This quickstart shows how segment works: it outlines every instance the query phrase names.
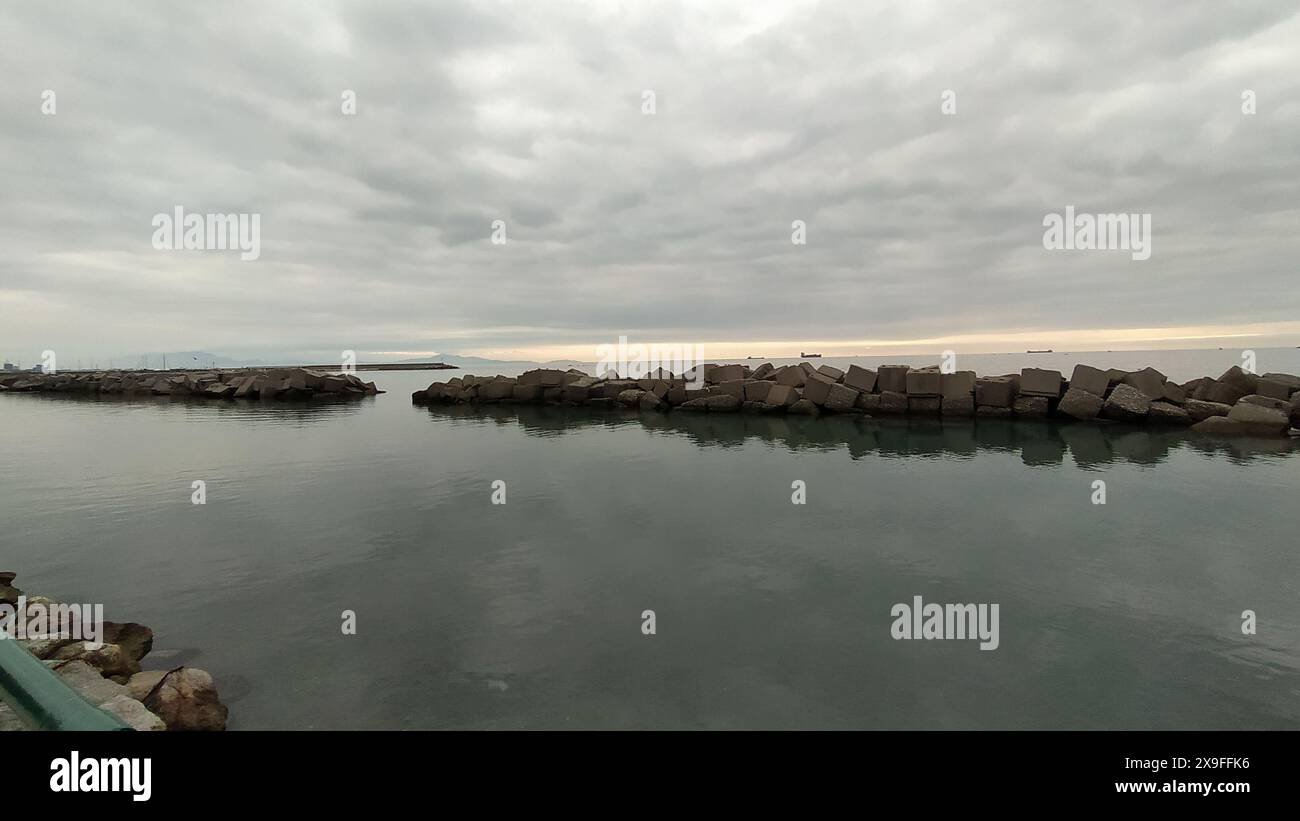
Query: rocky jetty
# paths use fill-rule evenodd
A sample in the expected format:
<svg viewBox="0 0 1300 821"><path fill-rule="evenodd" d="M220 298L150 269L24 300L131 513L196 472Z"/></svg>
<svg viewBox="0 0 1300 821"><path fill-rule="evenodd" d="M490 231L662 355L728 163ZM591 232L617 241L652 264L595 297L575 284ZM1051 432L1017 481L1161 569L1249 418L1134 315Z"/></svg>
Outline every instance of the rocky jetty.
<svg viewBox="0 0 1300 821"><path fill-rule="evenodd" d="M44 392L78 394L154 395L192 397L211 399L307 400L315 398L358 398L382 393L373 382L364 382L353 373L333 373L299 368L190 371L110 371L6 374L0 377L0 392Z"/></svg>
<svg viewBox="0 0 1300 821"><path fill-rule="evenodd" d="M414 403L519 403L694 412L738 412L818 415L828 413L886 416L895 415L1113 422L1190 427L1192 431L1228 435L1282 436L1300 425L1300 376L1275 373L1255 375L1234 366L1217 378L1205 377L1178 384L1151 367L1135 371L1103 370L1079 364L1067 378L1059 371L1029 368L1014 374L979 376L972 371L942 372L938 366L915 368L904 365L885 365L873 370L851 364L847 370L801 362L794 366L702 365L678 376L661 370L647 378L629 379L612 374L596 377L577 370L536 369L516 377L463 375L413 393Z"/></svg>
<svg viewBox="0 0 1300 821"><path fill-rule="evenodd" d="M103 643L99 646L71 638L52 637L35 639L5 638L0 640L14 641L51 667L69 686L93 704L121 719L134 729L145 731L172 730L225 730L228 710L219 698L211 675L202 669L181 666L166 670L141 670L141 661L152 649L154 632L142 624L103 622ZM40 607L46 611L58 603L43 597L28 597L12 585L15 573L0 571L0 602L18 608L21 596L30 614ZM7 706L0 702L0 731L28 729Z"/></svg>

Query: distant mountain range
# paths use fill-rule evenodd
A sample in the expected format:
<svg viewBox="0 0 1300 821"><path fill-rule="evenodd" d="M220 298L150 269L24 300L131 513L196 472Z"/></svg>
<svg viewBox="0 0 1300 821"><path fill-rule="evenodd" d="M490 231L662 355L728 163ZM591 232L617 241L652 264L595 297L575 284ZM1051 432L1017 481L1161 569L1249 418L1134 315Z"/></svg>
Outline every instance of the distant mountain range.
<svg viewBox="0 0 1300 821"><path fill-rule="evenodd" d="M82 359L79 363L60 361L61 368L148 368L152 369L173 368L220 368L269 367L308 364L327 364L337 357L327 357L319 353L292 354L284 357L244 359L206 351L171 351L128 354L92 361ZM568 364L558 362L538 363L528 360L500 360L452 354L440 354L411 358L398 359L391 357L369 357L359 353L358 364L418 363L439 362L465 369L490 370L502 365Z"/></svg>

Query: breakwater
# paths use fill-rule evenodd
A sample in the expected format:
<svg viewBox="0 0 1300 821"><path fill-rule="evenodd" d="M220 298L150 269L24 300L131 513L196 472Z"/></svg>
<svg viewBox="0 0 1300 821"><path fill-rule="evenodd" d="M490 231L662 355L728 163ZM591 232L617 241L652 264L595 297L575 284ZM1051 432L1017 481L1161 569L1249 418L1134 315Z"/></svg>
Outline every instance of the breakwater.
<svg viewBox="0 0 1300 821"><path fill-rule="evenodd" d="M973 371L944 372L938 366L915 368L904 365L884 365L874 370L851 364L846 370L803 362L789 366L701 365L678 375L661 370L635 379L610 373L595 377L579 370L535 369L515 377L466 375L435 383L411 396L414 403L521 403L689 412L737 412L816 415L824 413L878 416L900 415L1037 420L1052 419L1182 426L1203 434L1281 436L1300 425L1300 377L1283 373L1252 374L1234 366L1217 377L1206 376L1179 384L1152 367L1131 371L1077 365L1068 378L1056 370L1029 368L1011 374L979 376Z"/></svg>
<svg viewBox="0 0 1300 821"><path fill-rule="evenodd" d="M338 373L300 368L192 370L178 371L115 371L36 373L10 373L0 376L0 392L39 392L85 394L178 396L217 399L304 400L322 397L350 399L383 393L371 382L364 382L353 373Z"/></svg>
<svg viewBox="0 0 1300 821"><path fill-rule="evenodd" d="M225 730L229 710L220 700L211 675L202 669L182 665L166 670L142 670L141 661L153 648L154 632L144 624L103 621L94 626L95 640L84 640L81 629L68 630L67 613L82 606L57 602L41 596L28 596L13 585L14 572L0 572L0 610L6 635L0 641L13 641L51 668L68 686L92 704L113 715L135 730ZM20 730L26 728L6 705L0 702L0 730Z"/></svg>

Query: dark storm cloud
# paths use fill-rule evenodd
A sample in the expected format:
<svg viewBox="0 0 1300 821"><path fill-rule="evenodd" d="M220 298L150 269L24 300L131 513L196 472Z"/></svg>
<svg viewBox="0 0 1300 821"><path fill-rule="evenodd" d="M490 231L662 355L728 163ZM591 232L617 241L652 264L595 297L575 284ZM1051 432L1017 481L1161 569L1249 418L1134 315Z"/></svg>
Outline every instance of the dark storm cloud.
<svg viewBox="0 0 1300 821"><path fill-rule="evenodd" d="M51 347L80 354L203 347L252 355L335 346L364 350L479 350L611 341L611 337L735 340L913 338L1034 328L1081 329L1294 322L1300 142L1300 25L1295 4L1144 3L820 4L705 3L543 4L285 3L11 4L0 11L0 159L6 183L0 205L0 347L19 356ZM1088 212L1151 212L1155 233L1153 258L1137 263L1121 252L1044 252L1042 218L1069 205ZM262 214L262 258L241 264L236 253L154 251L150 219L179 205L194 211ZM807 222L808 245L791 245L791 221ZM41 114L42 90L57 92L57 115ZM1258 94L1258 114L1241 113L1243 88ZM944 89L957 92L957 114L939 112ZM356 91L357 115L340 113L343 90ZM491 244L494 219L507 222L508 244ZM656 114L641 114L644 89L656 92Z"/></svg>

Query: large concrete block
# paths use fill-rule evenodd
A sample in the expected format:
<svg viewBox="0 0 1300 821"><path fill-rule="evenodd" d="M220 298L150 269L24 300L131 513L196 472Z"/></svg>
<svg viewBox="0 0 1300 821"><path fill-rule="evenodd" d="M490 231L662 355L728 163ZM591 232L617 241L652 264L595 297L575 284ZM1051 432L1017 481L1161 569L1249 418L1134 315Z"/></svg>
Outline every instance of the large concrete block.
<svg viewBox="0 0 1300 821"><path fill-rule="evenodd" d="M846 412L855 406L858 392L852 388L839 384L834 384L830 386L825 403L825 408L838 412Z"/></svg>
<svg viewBox="0 0 1300 821"><path fill-rule="evenodd" d="M1189 399L1182 405L1193 422L1199 422L1215 416L1227 416L1231 409L1232 405L1193 399Z"/></svg>
<svg viewBox="0 0 1300 821"><path fill-rule="evenodd" d="M1150 400L1136 388L1127 384L1119 384L1114 387L1103 406L1102 415L1108 418L1124 421L1141 421L1145 419L1150 409Z"/></svg>
<svg viewBox="0 0 1300 821"><path fill-rule="evenodd" d="M877 387L882 392L887 391L905 394L907 390L907 376L910 366L904 365L884 365L877 370Z"/></svg>
<svg viewBox="0 0 1300 821"><path fill-rule="evenodd" d="M559 387L563 384L564 378L564 372L556 369L539 369L537 372L537 379L543 387Z"/></svg>
<svg viewBox="0 0 1300 821"><path fill-rule="evenodd" d="M1250 433L1254 433L1262 435L1281 435L1286 434L1290 426L1288 414L1284 411L1261 407L1257 405L1245 403L1239 403L1232 408L1227 418L1248 428Z"/></svg>
<svg viewBox="0 0 1300 821"><path fill-rule="evenodd" d="M1300 391L1300 376L1290 374L1269 372L1263 375L1260 379L1266 379L1274 383L1279 383L1285 386L1289 393L1293 395Z"/></svg>
<svg viewBox="0 0 1300 821"><path fill-rule="evenodd" d="M742 378L737 378L721 382L719 386L723 393L734 396L743 401L745 397L745 387L748 381Z"/></svg>
<svg viewBox="0 0 1300 821"><path fill-rule="evenodd" d="M879 412L880 406L880 394L870 393L860 393L856 400L856 406L860 409L870 414Z"/></svg>
<svg viewBox="0 0 1300 821"><path fill-rule="evenodd" d="M955 373L941 374L941 393L944 398L952 397L959 398L964 396L969 397L973 394L977 377L975 371L956 371Z"/></svg>
<svg viewBox="0 0 1300 821"><path fill-rule="evenodd" d="M1284 400L1288 400L1292 391L1289 386L1281 381L1268 378L1261 378L1257 384L1256 389L1258 395L1273 398Z"/></svg>
<svg viewBox="0 0 1300 821"><path fill-rule="evenodd" d="M1241 398L1251 393L1251 389L1237 382L1228 382L1217 380L1207 386L1204 396L1205 401L1233 405Z"/></svg>
<svg viewBox="0 0 1300 821"><path fill-rule="evenodd" d="M587 386L579 385L575 383L571 383L561 388L561 397L563 401L581 404L587 402L591 396L592 389Z"/></svg>
<svg viewBox="0 0 1300 821"><path fill-rule="evenodd" d="M1016 416L1021 417L1042 418L1047 416L1049 411L1049 400L1047 396L1031 395L1022 395L1017 397L1013 405L1013 410Z"/></svg>
<svg viewBox="0 0 1300 821"><path fill-rule="evenodd" d="M818 405L824 405L829 394L830 388L834 383L825 377L819 374L813 374L805 384L803 390L803 398L808 400Z"/></svg>
<svg viewBox="0 0 1300 821"><path fill-rule="evenodd" d="M844 377L844 384L859 391L868 393L874 390L877 379L876 372L856 365L850 365L848 370Z"/></svg>
<svg viewBox="0 0 1300 821"><path fill-rule="evenodd" d="M974 397L972 393L958 394L944 395L941 404L941 412L943 416L966 417L974 415L975 409Z"/></svg>
<svg viewBox="0 0 1300 821"><path fill-rule="evenodd" d="M541 400L542 394L542 386L537 382L516 382L512 389L512 399L518 402L536 402Z"/></svg>
<svg viewBox="0 0 1300 821"><path fill-rule="evenodd" d="M843 371L828 365L822 365L816 369L820 374L828 378L833 382L840 382L845 375Z"/></svg>
<svg viewBox="0 0 1300 821"><path fill-rule="evenodd" d="M907 410L909 414L918 415L936 415L940 413L941 409L941 399L937 396L915 396L909 395L907 400L908 404Z"/></svg>
<svg viewBox="0 0 1300 821"><path fill-rule="evenodd" d="M1187 394L1182 387L1171 381L1167 381L1164 385L1164 391L1162 401L1177 405L1181 405L1187 400Z"/></svg>
<svg viewBox="0 0 1300 821"><path fill-rule="evenodd" d="M770 363L763 363L753 370L751 377L755 379L763 379L772 374L775 370L774 366Z"/></svg>
<svg viewBox="0 0 1300 821"><path fill-rule="evenodd" d="M911 397L939 397L942 392L942 385L941 374L938 370L922 369L908 371L905 376L906 393Z"/></svg>
<svg viewBox="0 0 1300 821"><path fill-rule="evenodd" d="M511 378L509 379L497 379L484 385L480 386L479 395L480 400L497 401L504 399L508 399L513 397L513 388L516 383L515 379Z"/></svg>
<svg viewBox="0 0 1300 821"><path fill-rule="evenodd" d="M1060 396L1063 384L1063 378L1060 371L1034 368L1024 368L1021 373L1019 392L1025 396L1044 397L1054 400Z"/></svg>
<svg viewBox="0 0 1300 821"><path fill-rule="evenodd" d="M1015 382L1008 377L984 377L976 380L975 391L975 399L977 406L1002 407L1011 408L1017 393Z"/></svg>
<svg viewBox="0 0 1300 821"><path fill-rule="evenodd" d="M1164 398L1164 386L1166 379L1162 373L1151 367L1147 367L1137 371L1129 373L1125 378L1123 383L1134 387L1149 400L1154 401Z"/></svg>
<svg viewBox="0 0 1300 821"><path fill-rule="evenodd" d="M1179 406L1162 400L1151 403L1148 415L1148 422L1152 424L1183 426L1191 425L1192 421L1187 411Z"/></svg>
<svg viewBox="0 0 1300 821"><path fill-rule="evenodd" d="M801 368L797 366L790 366L782 368L775 378L776 384L792 387L801 387L807 382L807 373Z"/></svg>
<svg viewBox="0 0 1300 821"><path fill-rule="evenodd" d="M1238 366L1232 366L1218 378L1218 382L1232 385L1243 390L1242 396L1254 393L1260 377L1255 374L1246 372Z"/></svg>
<svg viewBox="0 0 1300 821"><path fill-rule="evenodd" d="M766 395L765 400L767 404L785 407L792 405L801 398L797 389L787 385L776 384L771 386Z"/></svg>
<svg viewBox="0 0 1300 821"><path fill-rule="evenodd" d="M1057 409L1060 413L1077 419L1086 420L1096 418L1102 409L1103 401L1101 395L1074 386L1072 381L1070 388L1060 402Z"/></svg>
<svg viewBox="0 0 1300 821"><path fill-rule="evenodd" d="M708 373L706 377L707 381L711 383L719 384L744 378L744 369L742 365L736 364L731 365L718 366Z"/></svg>
<svg viewBox="0 0 1300 821"><path fill-rule="evenodd" d="M977 405L976 410L976 416L986 418L1009 418L1013 416L1013 409L1009 407L981 405Z"/></svg>
<svg viewBox="0 0 1300 821"><path fill-rule="evenodd" d="M745 383L743 400L748 401L765 402L770 391L774 386L773 382L757 380L752 380Z"/></svg>
<svg viewBox="0 0 1300 821"><path fill-rule="evenodd" d="M1070 381L1070 389L1077 389L1092 394L1097 397L1104 398L1107 389L1111 386L1106 372L1090 366L1079 364L1074 368ZM1076 407L1082 400L1076 399Z"/></svg>
<svg viewBox="0 0 1300 821"><path fill-rule="evenodd" d="M908 399L905 393L897 391L883 391L880 395L878 409L880 413L895 414L902 414L907 412L908 408Z"/></svg>
<svg viewBox="0 0 1300 821"><path fill-rule="evenodd" d="M1252 394L1241 398L1238 404L1246 403L1289 413L1290 401L1261 395Z"/></svg>

